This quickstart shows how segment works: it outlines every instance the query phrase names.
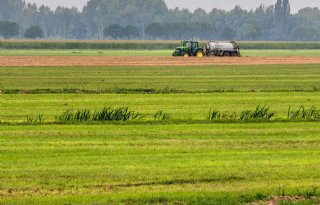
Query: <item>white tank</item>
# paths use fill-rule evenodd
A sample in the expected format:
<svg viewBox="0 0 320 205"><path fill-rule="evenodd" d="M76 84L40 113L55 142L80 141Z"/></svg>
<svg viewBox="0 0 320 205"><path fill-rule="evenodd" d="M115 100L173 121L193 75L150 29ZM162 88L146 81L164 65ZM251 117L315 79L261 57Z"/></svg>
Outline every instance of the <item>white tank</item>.
<svg viewBox="0 0 320 205"><path fill-rule="evenodd" d="M211 51L216 50L232 51L236 49L232 43L224 42L220 42L210 41L209 43L208 41L207 49Z"/></svg>

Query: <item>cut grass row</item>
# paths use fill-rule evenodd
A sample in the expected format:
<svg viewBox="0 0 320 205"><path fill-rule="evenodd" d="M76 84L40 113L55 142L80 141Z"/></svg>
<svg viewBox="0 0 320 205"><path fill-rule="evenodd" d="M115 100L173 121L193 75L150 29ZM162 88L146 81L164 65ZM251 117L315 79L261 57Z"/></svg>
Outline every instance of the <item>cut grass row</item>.
<svg viewBox="0 0 320 205"><path fill-rule="evenodd" d="M170 115L172 120L182 120L186 121L191 120L198 120L203 121L207 119L209 110L218 110L222 113L232 114L234 112L239 114L245 110L254 110L258 104L270 106L271 110L276 113L273 119L281 118L286 120L288 116L288 107L291 106L291 111L295 111L299 109L301 105L305 105L307 109L313 106L320 107L320 95L316 92L309 93L303 92L294 92L290 93L284 92L270 92L268 93L228 93L186 94L158 94L154 95L140 94L108 94L96 95L84 94L80 95L76 94L42 94L26 95L22 94L18 95L1 95L0 102L0 121L21 122L26 121L28 116L35 117L39 114L43 114L44 122L52 122L56 120L56 116L60 115L67 110L77 111L79 109L88 109L92 111L99 110L105 106L120 107L128 107L132 110L146 116L146 120L153 120L156 112L160 110Z"/></svg>
<svg viewBox="0 0 320 205"><path fill-rule="evenodd" d="M56 120L49 124L74 124L85 123L114 122L125 122L140 123L146 122L150 124L152 122L173 122L169 119L173 116L161 110L150 116L142 114L136 111L131 110L127 107L120 107L114 108L105 106L104 108L95 110L85 109L77 109L76 111L68 109L57 117L56 115ZM289 105L287 119L281 118L273 119L278 114L271 110L270 107L258 105L255 109L250 110L248 109L241 111L241 113L234 112L230 113L224 113L217 110L210 110L206 119L196 121L193 119L188 120L188 123L196 123L212 122L219 123L223 122L228 123L245 122L249 123L262 122L296 122L300 121L315 122L320 122L320 110L314 106L307 108L303 106L296 110L292 110ZM32 116L27 116L27 120L19 124L32 124L37 125L44 124L44 114L39 114L34 117ZM175 123L185 123L185 121L176 120ZM8 121L1 122L9 125L13 125Z"/></svg>
<svg viewBox="0 0 320 205"><path fill-rule="evenodd" d="M186 66L152 67L148 66L138 67L49 67L0 67L0 89L2 93L183 93L206 92L243 92L298 91L318 92L320 89L320 72L319 65L239 65L235 66Z"/></svg>
<svg viewBox="0 0 320 205"><path fill-rule="evenodd" d="M35 49L31 50L21 49L0 49L0 56L171 56L173 52L173 48L172 50L103 50L105 49L97 50L88 50L74 49L70 50L62 49ZM320 57L320 50L316 50L306 49L302 50L296 49L295 50L289 49L276 49L270 50L262 49L258 50L254 49L241 49L241 55L244 56L270 57L279 56L301 56Z"/></svg>
<svg viewBox="0 0 320 205"><path fill-rule="evenodd" d="M66 125L34 126L0 126L0 143L6 146L0 146L1 157L0 188L0 203L9 204L104 204L178 203L225 204L238 204L261 200L267 200L269 196L284 195L310 197L319 195L318 191L320 174L320 141L318 135L320 128L320 123L259 123L257 124L211 124L133 125Z"/></svg>

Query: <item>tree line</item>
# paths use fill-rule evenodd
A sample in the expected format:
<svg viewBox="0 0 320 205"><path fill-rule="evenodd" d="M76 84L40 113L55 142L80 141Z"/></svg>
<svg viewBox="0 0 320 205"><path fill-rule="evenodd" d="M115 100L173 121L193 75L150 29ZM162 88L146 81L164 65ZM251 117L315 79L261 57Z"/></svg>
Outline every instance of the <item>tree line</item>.
<svg viewBox="0 0 320 205"><path fill-rule="evenodd" d="M231 11L227 11L219 9L213 9L209 12L199 8L192 12L186 9L175 8L169 10L164 0L89 0L86 6L80 11L76 8L57 7L54 11L46 6L37 7L36 4L27 3L23 0L0 0L0 36L7 38L15 37L22 38L75 39L188 39L193 38L204 39L231 40L229 39L242 40L296 40L313 41L320 40L320 12L319 8L304 8L292 15L289 0L277 0L275 5L268 6L262 5L253 10L247 10L243 9L239 6L235 6Z"/></svg>

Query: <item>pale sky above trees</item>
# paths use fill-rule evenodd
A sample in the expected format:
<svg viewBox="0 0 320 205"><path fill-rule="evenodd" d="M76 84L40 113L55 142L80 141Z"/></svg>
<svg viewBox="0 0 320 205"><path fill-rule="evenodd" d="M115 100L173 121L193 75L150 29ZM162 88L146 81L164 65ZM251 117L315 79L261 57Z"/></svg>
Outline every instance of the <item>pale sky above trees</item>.
<svg viewBox="0 0 320 205"><path fill-rule="evenodd" d="M276 0L165 0L169 8L179 7L182 8L187 8L193 10L200 7L208 11L209 11L213 8L217 8L229 10L235 7L235 5L239 5L243 8L248 9L253 9L257 7L262 3L266 5L270 5L275 4ZM49 6L54 9L56 6L60 5L68 7L77 6L80 10L85 5L88 0L25 0L28 2L33 2L39 4L44 4ZM291 6L293 12L297 12L300 8L309 7L320 7L320 0L290 0Z"/></svg>

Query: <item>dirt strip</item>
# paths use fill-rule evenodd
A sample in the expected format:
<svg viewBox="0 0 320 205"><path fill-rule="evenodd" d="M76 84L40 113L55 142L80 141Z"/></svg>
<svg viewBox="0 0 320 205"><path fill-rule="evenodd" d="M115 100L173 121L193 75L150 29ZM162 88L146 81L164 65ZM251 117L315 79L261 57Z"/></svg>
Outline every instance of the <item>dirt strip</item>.
<svg viewBox="0 0 320 205"><path fill-rule="evenodd" d="M240 57L242 58L234 57L209 57L199 58L191 57L187 58L179 57L131 57L115 57L105 56L101 57L73 56L0 56L0 66L170 66L203 65L249 65L282 64L320 64L320 57Z"/></svg>

